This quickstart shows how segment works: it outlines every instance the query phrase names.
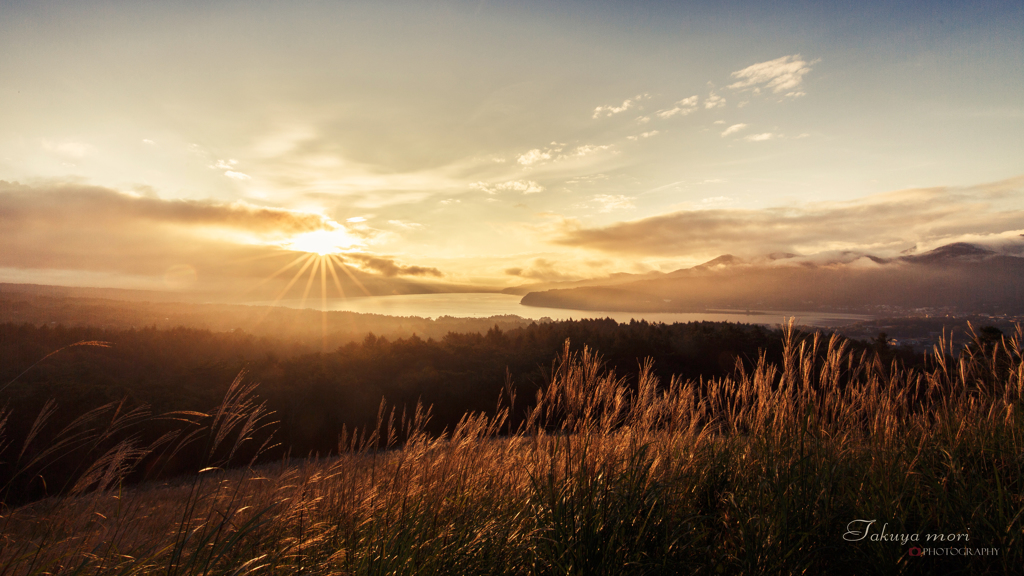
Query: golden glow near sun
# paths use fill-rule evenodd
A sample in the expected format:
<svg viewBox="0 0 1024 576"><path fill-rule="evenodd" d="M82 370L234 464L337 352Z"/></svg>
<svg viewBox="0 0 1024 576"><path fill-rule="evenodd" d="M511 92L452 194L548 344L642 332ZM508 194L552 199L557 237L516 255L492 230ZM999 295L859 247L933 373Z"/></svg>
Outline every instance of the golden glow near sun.
<svg viewBox="0 0 1024 576"><path fill-rule="evenodd" d="M322 230L299 234L281 245L285 248L291 250L318 254L322 256L330 254L336 254L359 243L358 239L353 237L340 228L336 230Z"/></svg>
<svg viewBox="0 0 1024 576"><path fill-rule="evenodd" d="M347 298L338 275L340 269L365 296L372 295L352 272L341 255L343 248L351 247L359 243L359 239L354 238L341 229L316 231L302 234L281 245L286 249L303 252L272 274L262 280L257 287L267 283L280 275L295 269L294 274L277 296L268 310L277 305L302 278L308 272L299 307L304 309L318 274L320 279L320 303L322 330L322 341L326 351L327 331L326 321L328 290L328 274L334 286L338 297Z"/></svg>

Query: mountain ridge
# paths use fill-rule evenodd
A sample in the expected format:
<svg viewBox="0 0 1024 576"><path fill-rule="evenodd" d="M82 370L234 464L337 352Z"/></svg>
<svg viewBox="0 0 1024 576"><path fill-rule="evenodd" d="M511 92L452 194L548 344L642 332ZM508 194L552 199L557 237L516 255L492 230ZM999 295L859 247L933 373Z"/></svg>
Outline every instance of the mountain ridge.
<svg viewBox="0 0 1024 576"><path fill-rule="evenodd" d="M867 254L848 252L842 261L817 264L810 260L772 264L761 261L744 261L732 255L724 255L693 267L672 272L658 278L610 285L556 289L526 294L520 302L525 305L572 309L638 312L693 312L716 308L806 310L869 310L878 307L952 309L963 311L991 310L1009 312L1024 311L1024 258L1001 253L969 243L952 243L921 254L885 259Z"/></svg>

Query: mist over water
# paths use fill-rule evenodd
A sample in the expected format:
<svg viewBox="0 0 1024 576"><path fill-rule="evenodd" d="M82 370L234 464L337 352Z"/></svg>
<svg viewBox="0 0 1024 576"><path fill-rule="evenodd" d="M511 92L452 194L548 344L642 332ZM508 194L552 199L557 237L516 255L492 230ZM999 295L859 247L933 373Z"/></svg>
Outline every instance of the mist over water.
<svg viewBox="0 0 1024 576"><path fill-rule="evenodd" d="M819 327L833 327L873 318L866 315L836 313L789 311L740 311L736 312L718 311L699 313L626 312L616 311L588 311L526 306L520 304L521 296L492 293L451 293L447 294L424 294L327 299L326 310L397 316L415 316L435 319L442 316L483 318L508 314L535 320L545 318L556 320L595 318L611 318L621 323L632 320L668 323L702 321L734 322L774 326L782 323L786 318L795 317L798 324ZM301 299L280 300L277 304L284 307L321 309L321 299L308 298L304 303ZM267 305L273 302L252 302L251 304Z"/></svg>

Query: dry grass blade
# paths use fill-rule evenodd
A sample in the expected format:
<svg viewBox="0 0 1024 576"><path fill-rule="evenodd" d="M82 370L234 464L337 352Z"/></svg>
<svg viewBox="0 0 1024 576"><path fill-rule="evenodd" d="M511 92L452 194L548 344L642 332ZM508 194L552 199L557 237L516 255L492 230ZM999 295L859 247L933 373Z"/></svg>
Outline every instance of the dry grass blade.
<svg viewBox="0 0 1024 576"><path fill-rule="evenodd" d="M112 343L103 341L92 340L88 341L80 341L57 349L47 354L38 360L12 379L2 386L0 386L0 392L1 392L37 365L47 359L63 351L74 347L85 346L90 346L107 348L112 346Z"/></svg>

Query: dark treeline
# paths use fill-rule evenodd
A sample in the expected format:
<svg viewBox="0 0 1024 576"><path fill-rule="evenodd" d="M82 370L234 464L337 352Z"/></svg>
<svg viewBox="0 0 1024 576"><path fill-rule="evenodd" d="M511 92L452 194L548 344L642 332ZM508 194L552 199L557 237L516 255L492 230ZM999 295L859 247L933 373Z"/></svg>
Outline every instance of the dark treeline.
<svg viewBox="0 0 1024 576"><path fill-rule="evenodd" d="M587 346L600 352L617 374L628 377L636 374L643 359L654 358L656 372L666 383L673 374L688 378L721 376L733 370L737 356L750 366L762 349L775 356L781 353L780 333L757 326L705 323L664 325L641 322L618 324L612 320L584 320L541 324L505 332L493 328L485 334L450 334L439 340L412 338L390 341L370 335L360 344L348 344L332 354L297 357L281 362L254 362L251 373L260 379L262 392L281 418L283 439L297 451L328 451L342 424L364 426L373 424L382 397L391 405L412 407L419 401L434 408L430 429L436 432L453 426L466 411L493 411L509 376L521 407L532 401L539 386L546 381L553 361L568 338L574 350Z"/></svg>
<svg viewBox="0 0 1024 576"><path fill-rule="evenodd" d="M496 327L486 333L450 334L437 340L412 337L390 341L370 334L360 343L350 343L330 353L301 353L284 342L237 332L221 333L186 328L122 330L0 324L0 401L9 411L5 434L14 443L0 459L5 467L48 400L56 400L56 409L34 442L41 446L77 417L104 404L124 400L124 410L146 405L154 416L177 410L210 411L218 404L236 375L244 369L247 380L260 383L257 392L273 413L276 448L265 457L336 453L341 432L375 425L382 398L401 415L402 408L411 410L418 402L432 407L431 432L452 428L466 412L492 411L502 396L507 406L506 381L512 382L518 406L525 410L549 375L551 364L568 338L574 351L586 346L598 351L617 374L633 381L643 360L652 358L656 373L666 384L673 375L688 379L720 377L732 373L738 360L749 370L763 352L771 362L781 362L781 332L754 325L703 322L671 325L636 322L620 324L610 319L538 323L505 332ZM82 464L53 465L21 491L24 499L54 492L61 474L70 474ZM141 421L130 433L149 441L166 432L165 420ZM853 348L880 351L887 362L897 353L880 342L852 342ZM53 351L81 341L109 342L110 346L71 346L32 366ZM187 450L166 470L183 471L190 467Z"/></svg>

